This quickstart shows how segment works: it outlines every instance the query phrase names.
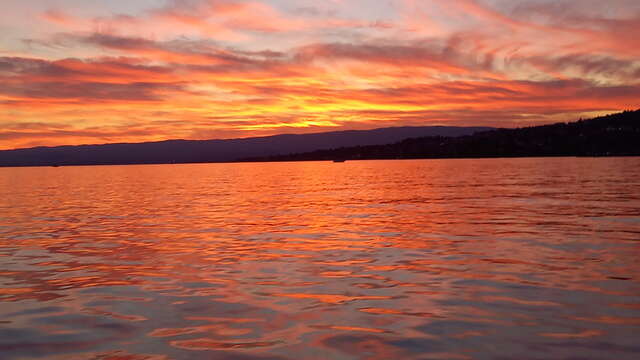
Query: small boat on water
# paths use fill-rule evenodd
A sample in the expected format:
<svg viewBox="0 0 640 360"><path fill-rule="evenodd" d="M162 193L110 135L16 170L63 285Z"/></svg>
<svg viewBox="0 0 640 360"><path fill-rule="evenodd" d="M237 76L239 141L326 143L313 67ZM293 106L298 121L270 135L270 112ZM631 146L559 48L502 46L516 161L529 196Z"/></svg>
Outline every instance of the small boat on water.
<svg viewBox="0 0 640 360"><path fill-rule="evenodd" d="M346 161L346 159L334 159L333 162L336 163L341 163Z"/></svg>

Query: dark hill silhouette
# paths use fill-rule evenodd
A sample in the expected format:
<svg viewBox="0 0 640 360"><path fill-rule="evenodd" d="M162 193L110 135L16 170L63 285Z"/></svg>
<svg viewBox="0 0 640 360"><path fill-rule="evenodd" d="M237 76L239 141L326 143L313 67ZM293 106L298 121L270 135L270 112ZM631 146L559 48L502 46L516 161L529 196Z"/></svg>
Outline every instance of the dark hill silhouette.
<svg viewBox="0 0 640 360"><path fill-rule="evenodd" d="M446 158L518 157L577 156L640 156L640 109L571 123L563 123L514 129L495 129L458 137L432 136L407 139L393 144L369 146L356 146L287 155L245 159L247 161L277 161L379 159Z"/></svg>
<svg viewBox="0 0 640 360"><path fill-rule="evenodd" d="M222 140L171 140L158 142L46 147L41 147L0 151L0 166L38 166L140 164L179 163L224 162L235 161L242 158L314 151L320 149L335 148L355 145L360 146L386 144L417 136L462 136L489 129L485 127L461 127L428 126L424 127L397 127L368 130L341 131L309 134L288 134L262 137Z"/></svg>

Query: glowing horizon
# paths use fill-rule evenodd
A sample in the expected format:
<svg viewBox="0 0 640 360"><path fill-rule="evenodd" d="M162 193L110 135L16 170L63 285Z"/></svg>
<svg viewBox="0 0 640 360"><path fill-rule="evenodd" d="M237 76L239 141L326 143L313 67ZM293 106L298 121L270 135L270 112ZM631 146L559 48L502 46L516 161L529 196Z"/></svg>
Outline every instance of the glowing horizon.
<svg viewBox="0 0 640 360"><path fill-rule="evenodd" d="M254 1L224 0L143 0L139 1L57 0L7 1L0 18L0 130L0 149L73 144L246 137L292 132L298 133L414 125L498 126L509 127L570 120L640 107L640 2L633 0L600 1L538 0L395 0L384 2L361 0L276 0Z"/></svg>

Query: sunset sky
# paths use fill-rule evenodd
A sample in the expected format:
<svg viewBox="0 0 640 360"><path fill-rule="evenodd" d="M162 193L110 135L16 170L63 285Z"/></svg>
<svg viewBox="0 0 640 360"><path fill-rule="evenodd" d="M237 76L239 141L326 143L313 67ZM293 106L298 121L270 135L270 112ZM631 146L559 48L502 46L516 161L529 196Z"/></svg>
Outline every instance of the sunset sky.
<svg viewBox="0 0 640 360"><path fill-rule="evenodd" d="M228 138L409 125L484 125L509 127L563 121L640 107L640 0L274 0L256 1L216 0L3 0L0 15L0 149L49 145L152 141L156 140Z"/></svg>

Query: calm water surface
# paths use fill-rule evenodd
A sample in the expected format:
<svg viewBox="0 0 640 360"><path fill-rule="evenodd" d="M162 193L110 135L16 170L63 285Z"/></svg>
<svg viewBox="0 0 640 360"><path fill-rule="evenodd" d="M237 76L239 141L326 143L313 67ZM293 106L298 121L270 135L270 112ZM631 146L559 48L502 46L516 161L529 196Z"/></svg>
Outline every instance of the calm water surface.
<svg viewBox="0 0 640 360"><path fill-rule="evenodd" d="M0 359L294 359L640 359L640 158L592 159L561 158L549 159L447 160L224 164L0 169Z"/></svg>

